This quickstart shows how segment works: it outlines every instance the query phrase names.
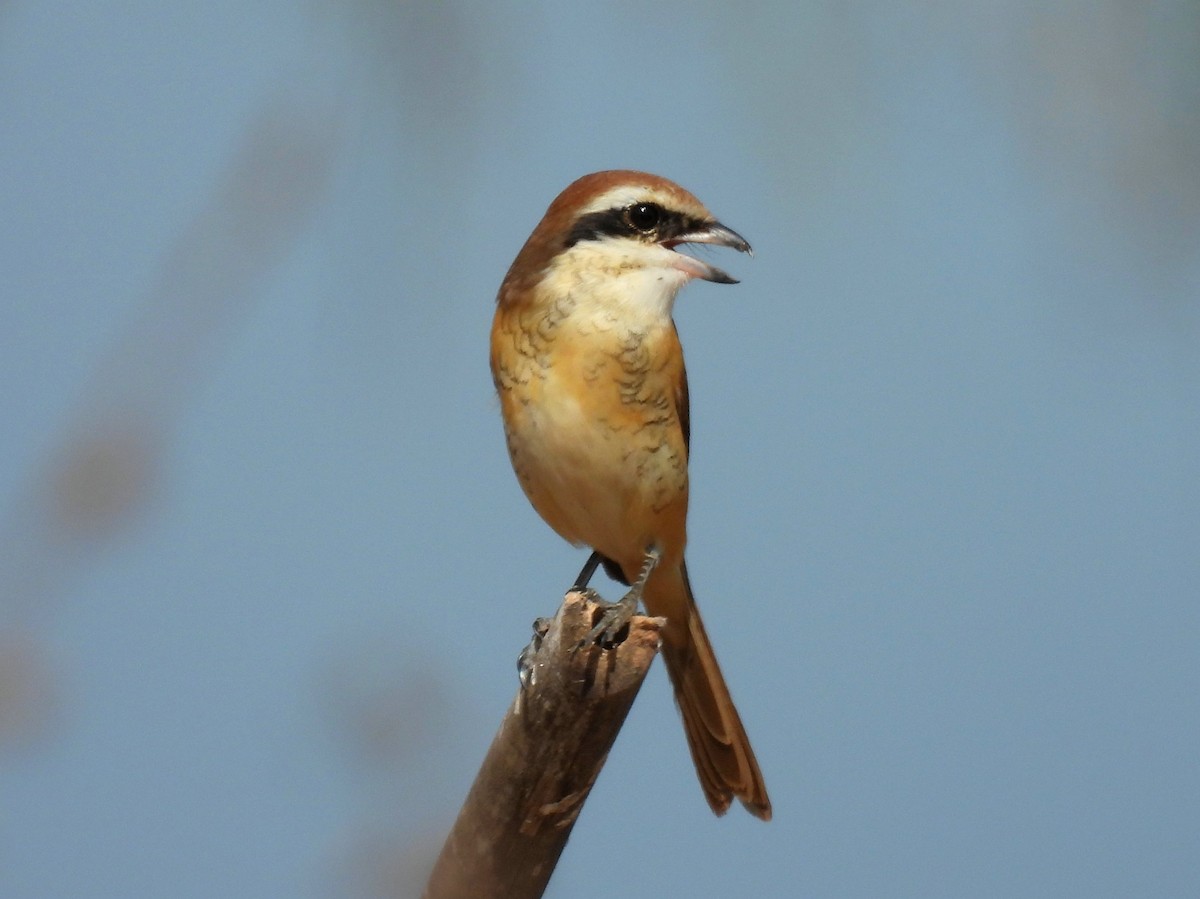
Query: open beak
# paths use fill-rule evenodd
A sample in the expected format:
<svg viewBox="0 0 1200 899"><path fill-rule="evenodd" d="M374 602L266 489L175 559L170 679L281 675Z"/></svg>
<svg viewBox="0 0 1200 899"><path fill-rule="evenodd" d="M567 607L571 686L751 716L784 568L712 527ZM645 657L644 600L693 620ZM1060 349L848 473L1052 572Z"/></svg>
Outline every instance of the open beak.
<svg viewBox="0 0 1200 899"><path fill-rule="evenodd" d="M707 244L728 247L753 256L753 252L749 243L736 232L716 221L711 221L683 234L672 236L669 240L662 241L662 245L669 249L674 249L681 244ZM677 267L691 275L714 283L735 284L739 281L717 267L694 257L680 253Z"/></svg>

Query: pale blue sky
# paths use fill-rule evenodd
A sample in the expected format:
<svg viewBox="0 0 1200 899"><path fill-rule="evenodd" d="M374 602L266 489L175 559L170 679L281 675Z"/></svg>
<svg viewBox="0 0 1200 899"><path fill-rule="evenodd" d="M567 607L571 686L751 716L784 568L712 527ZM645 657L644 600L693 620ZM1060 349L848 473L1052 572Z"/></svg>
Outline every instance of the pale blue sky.
<svg viewBox="0 0 1200 899"><path fill-rule="evenodd" d="M1184 4L1130 12L1123 4L994 5L986 12L886 4L464 4L125 3L56 7L12 0L0 12L0 635L0 892L7 896L366 896L379 881L412 896L516 687L515 660L534 617L552 612L581 562L529 509L509 469L486 362L493 296L508 264L552 197L575 176L600 168L639 167L680 181L755 245L755 258L721 256L740 286L689 286L676 307L691 378L693 438L689 565L702 610L770 786L776 820L710 816L694 778L664 672L653 670L559 865L550 896L641 896L1184 896L1200 894L1200 612L1200 240L1199 15Z"/></svg>

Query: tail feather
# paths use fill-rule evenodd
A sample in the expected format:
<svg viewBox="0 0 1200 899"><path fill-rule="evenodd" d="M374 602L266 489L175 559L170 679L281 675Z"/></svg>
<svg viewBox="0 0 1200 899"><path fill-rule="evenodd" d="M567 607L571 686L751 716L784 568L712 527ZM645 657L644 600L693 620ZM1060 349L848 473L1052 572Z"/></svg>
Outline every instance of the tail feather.
<svg viewBox="0 0 1200 899"><path fill-rule="evenodd" d="M647 605L652 614L664 614L668 621L664 637L663 654L682 716L689 747L706 799L715 813L721 815L727 810L733 798L738 798L749 812L764 820L771 819L771 806L761 772L748 738L724 680L692 594L685 567L681 565L681 578L668 580L660 589L666 590L673 586L685 595L655 598L656 590L646 592Z"/></svg>

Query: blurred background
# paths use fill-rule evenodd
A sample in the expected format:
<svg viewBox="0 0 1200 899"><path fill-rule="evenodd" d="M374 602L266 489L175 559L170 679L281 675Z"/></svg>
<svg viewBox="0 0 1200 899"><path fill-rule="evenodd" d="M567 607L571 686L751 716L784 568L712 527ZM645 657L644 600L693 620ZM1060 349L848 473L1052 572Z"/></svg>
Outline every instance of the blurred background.
<svg viewBox="0 0 1200 899"><path fill-rule="evenodd" d="M9 0L0 4L0 890L6 896L415 896L516 686L515 661L535 616L552 613L583 559L535 517L510 472L486 360L494 294L508 265L553 196L576 176L599 168L639 167L680 181L755 245L756 256L719 259L743 284L690 286L675 307L691 374L693 442L689 565L703 611L773 793L776 821L710 815L693 775L663 670L653 670L564 854L549 895L911 897L1200 895L1200 238L1200 5L1191 2L603 4L272 2L46 4Z"/></svg>

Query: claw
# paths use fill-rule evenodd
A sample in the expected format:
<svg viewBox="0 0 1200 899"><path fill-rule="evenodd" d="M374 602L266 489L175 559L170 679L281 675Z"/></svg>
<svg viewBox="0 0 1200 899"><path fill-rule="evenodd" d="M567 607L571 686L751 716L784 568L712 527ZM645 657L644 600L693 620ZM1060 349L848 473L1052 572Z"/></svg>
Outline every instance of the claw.
<svg viewBox="0 0 1200 899"><path fill-rule="evenodd" d="M603 603L603 612L598 622L577 645L577 649L589 644L598 642L605 646L611 646L618 642L618 635L622 629L626 627L637 611L639 598L632 590L616 603Z"/></svg>
<svg viewBox="0 0 1200 899"><path fill-rule="evenodd" d="M534 659L551 624L551 620L547 618L536 618L532 625L533 634L529 644L522 650L518 657L517 664L519 679L522 692L526 691L536 684L536 667Z"/></svg>

